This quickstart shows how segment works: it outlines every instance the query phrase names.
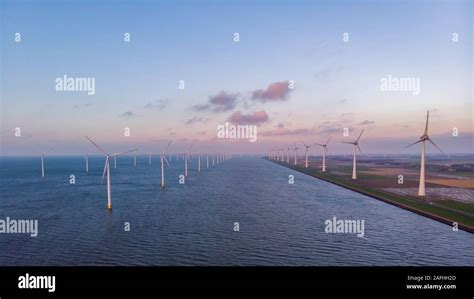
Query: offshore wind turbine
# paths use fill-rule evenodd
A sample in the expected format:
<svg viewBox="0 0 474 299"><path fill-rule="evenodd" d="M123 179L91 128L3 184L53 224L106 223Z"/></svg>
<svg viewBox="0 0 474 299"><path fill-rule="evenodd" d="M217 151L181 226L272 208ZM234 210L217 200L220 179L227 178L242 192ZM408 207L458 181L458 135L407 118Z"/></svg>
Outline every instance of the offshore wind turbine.
<svg viewBox="0 0 474 299"><path fill-rule="evenodd" d="M308 156L309 148L310 148L316 145L317 144L308 145L304 142L301 140L300 140L303 144L305 148L305 168L308 168Z"/></svg>
<svg viewBox="0 0 474 299"><path fill-rule="evenodd" d="M325 142L327 143L321 144L316 144L322 147L323 149L323 159L322 172L326 172L326 153L328 153L327 145L331 139L333 137L329 137L327 141Z"/></svg>
<svg viewBox="0 0 474 299"><path fill-rule="evenodd" d="M134 152L138 149L135 149L123 152L113 154L109 154L91 139L89 137L85 136L86 139L90 142L101 152L106 156L106 160L105 162L103 175L101 181L102 183L106 173L107 175L107 195L108 199L107 204L107 209L112 210L111 195L110 172L110 166L109 164L110 158L114 157L114 158L120 155L126 154L132 152Z"/></svg>
<svg viewBox="0 0 474 299"><path fill-rule="evenodd" d="M209 155L207 152L206 157L206 169L210 168L209 167Z"/></svg>
<svg viewBox="0 0 474 299"><path fill-rule="evenodd" d="M295 143L294 148L294 165L297 165L297 150L299 149L296 145Z"/></svg>
<svg viewBox="0 0 474 299"><path fill-rule="evenodd" d="M134 166L137 166L137 162L136 151L138 150L136 150L132 153L134 153Z"/></svg>
<svg viewBox="0 0 474 299"><path fill-rule="evenodd" d="M41 156L41 174L43 181L45 177L45 175L44 159L45 154L46 153L42 153Z"/></svg>
<svg viewBox="0 0 474 299"><path fill-rule="evenodd" d="M353 145L353 164L352 179L357 179L356 166L356 147L361 153L361 150L358 143L360 138L362 135L364 131L364 129L363 128L360 134L356 140L352 142L341 142L344 143Z"/></svg>
<svg viewBox="0 0 474 299"><path fill-rule="evenodd" d="M423 133L423 134L418 141L415 142L406 146L405 148L407 148L411 146L421 142L422 143L421 150L420 176L419 185L418 196L424 196L426 195L425 186L425 141L428 141L434 146L442 153L444 154L444 153L430 138L428 134L429 110L427 112L425 129Z"/></svg>
<svg viewBox="0 0 474 299"><path fill-rule="evenodd" d="M152 163L152 159L151 156L152 156L150 152L149 154L149 165L153 164Z"/></svg>
<svg viewBox="0 0 474 299"><path fill-rule="evenodd" d="M286 150L287 156L287 161L285 161L289 164L290 163L289 159L290 153L289 155L290 149L290 148L289 146Z"/></svg>
<svg viewBox="0 0 474 299"><path fill-rule="evenodd" d="M185 177L189 176L188 175L188 166L189 154L192 147L192 146L191 144L188 150L185 154L184 156L185 166Z"/></svg>
<svg viewBox="0 0 474 299"><path fill-rule="evenodd" d="M167 159L166 158L166 153L169 148L170 144L171 144L171 140L170 140L167 145L166 147L163 151L160 157L161 163L161 185L163 190L165 186L164 177L164 163L165 161L168 165L169 167L169 163Z"/></svg>
<svg viewBox="0 0 474 299"><path fill-rule="evenodd" d="M87 153L85 156L85 163L86 175L88 175L89 169L89 158Z"/></svg>

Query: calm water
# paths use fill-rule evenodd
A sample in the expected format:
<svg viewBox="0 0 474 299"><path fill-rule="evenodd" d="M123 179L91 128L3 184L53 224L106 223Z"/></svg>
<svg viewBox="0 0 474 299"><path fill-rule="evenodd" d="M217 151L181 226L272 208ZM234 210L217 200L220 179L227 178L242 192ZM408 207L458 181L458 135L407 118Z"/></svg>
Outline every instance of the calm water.
<svg viewBox="0 0 474 299"><path fill-rule="evenodd" d="M133 168L131 157L120 157L117 169L111 168L113 212L106 211L106 184L100 185L104 159L98 156L90 158L90 174L85 175L82 157L46 157L46 182L40 179L40 158L1 158L0 181L0 219L39 219L39 234L37 238L16 234L0 234L0 265L474 265L474 235L462 231L454 232L448 226L288 169L258 158L235 158L197 174L197 160L191 161L189 178L186 185L178 184L178 176L183 173L184 162L173 157L170 168L166 170L167 189L163 192L160 187L160 169L157 158L150 167L146 157L139 157L138 166ZM324 221L334 216L343 219L365 219L365 239L351 234L325 234ZM295 175L295 185L288 185L288 174ZM70 174L76 175L76 185L69 185ZM233 232L234 222L240 222L240 232ZM131 232L124 231L124 222L130 222Z"/></svg>

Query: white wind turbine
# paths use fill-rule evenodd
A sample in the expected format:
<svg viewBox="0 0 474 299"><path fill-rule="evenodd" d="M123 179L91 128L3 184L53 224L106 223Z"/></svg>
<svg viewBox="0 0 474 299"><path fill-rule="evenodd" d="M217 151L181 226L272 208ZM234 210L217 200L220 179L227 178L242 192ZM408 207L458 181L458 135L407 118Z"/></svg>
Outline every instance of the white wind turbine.
<svg viewBox="0 0 474 299"><path fill-rule="evenodd" d="M327 145L331 139L333 137L329 137L329 139L325 142L327 143L321 144L316 144L322 147L323 149L323 159L322 172L326 172L326 155L328 152Z"/></svg>
<svg viewBox="0 0 474 299"><path fill-rule="evenodd" d="M361 153L361 150L358 143L360 138L362 135L364 131L364 129L363 129L357 139L353 142L341 142L344 143L353 145L353 166L352 179L357 179L356 164L356 147Z"/></svg>
<svg viewBox="0 0 474 299"><path fill-rule="evenodd" d="M86 175L88 175L89 169L89 157L87 153L85 156L85 163Z"/></svg>
<svg viewBox="0 0 474 299"><path fill-rule="evenodd" d="M289 164L290 163L289 159L290 153L290 148L289 146L286 150L287 156L287 160L285 161Z"/></svg>
<svg viewBox="0 0 474 299"><path fill-rule="evenodd" d="M305 148L305 168L308 168L308 158L309 148L310 148L316 145L317 144L308 145L304 142L301 140L300 140L303 144Z"/></svg>
<svg viewBox="0 0 474 299"><path fill-rule="evenodd" d="M167 159L166 158L166 153L169 148L170 144L171 144L171 140L170 140L167 145L165 149L163 151L160 157L161 161L161 185L163 190L165 186L164 177L164 163L165 161L168 165L169 167L169 163Z"/></svg>
<svg viewBox="0 0 474 299"><path fill-rule="evenodd" d="M110 175L110 168L109 164L110 158L114 157L114 158L120 155L126 154L127 153L134 152L138 149L135 149L123 152L113 154L109 154L98 145L91 139L89 137L85 136L85 138L89 141L101 152L106 156L106 160L105 162L103 175L101 181L102 183L106 173L107 175L107 194L108 200L107 207L110 211L112 209L111 196Z"/></svg>
<svg viewBox="0 0 474 299"><path fill-rule="evenodd" d="M421 142L422 143L421 150L421 155L420 176L419 185L418 196L424 196L426 195L425 188L425 141L428 141L434 146L442 153L444 154L444 153L430 138L428 134L428 129L429 111L427 111L426 122L425 129L423 135L419 138L421 139L405 147L406 148Z"/></svg>
<svg viewBox="0 0 474 299"><path fill-rule="evenodd" d="M206 169L210 168L209 167L209 155L207 152L206 157Z"/></svg>
<svg viewBox="0 0 474 299"><path fill-rule="evenodd" d="M148 158L149 162L149 165L153 164L152 163L152 155L153 154L149 153L149 160Z"/></svg>
<svg viewBox="0 0 474 299"><path fill-rule="evenodd" d="M45 178L45 155L51 151L53 149L51 148L45 152L44 151L41 155L41 176L44 181Z"/></svg>
<svg viewBox="0 0 474 299"><path fill-rule="evenodd" d="M297 165L297 150L299 149L296 145L295 143L294 148L294 165Z"/></svg>
<svg viewBox="0 0 474 299"><path fill-rule="evenodd" d="M185 154L184 156L185 166L185 177L189 176L188 175L188 160L190 159L189 156L190 150L191 152L192 145L191 145L188 150Z"/></svg>
<svg viewBox="0 0 474 299"><path fill-rule="evenodd" d="M132 153L134 153L134 166L137 166L137 158L136 154L137 150L136 150Z"/></svg>

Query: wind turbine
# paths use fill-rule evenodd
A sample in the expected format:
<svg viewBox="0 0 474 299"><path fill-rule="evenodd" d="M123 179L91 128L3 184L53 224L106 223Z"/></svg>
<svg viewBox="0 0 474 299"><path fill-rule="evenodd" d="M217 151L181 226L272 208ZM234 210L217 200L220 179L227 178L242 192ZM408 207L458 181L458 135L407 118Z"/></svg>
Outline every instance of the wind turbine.
<svg viewBox="0 0 474 299"><path fill-rule="evenodd" d="M45 175L44 160L45 153L42 153L41 156L41 175L43 180L45 179Z"/></svg>
<svg viewBox="0 0 474 299"><path fill-rule="evenodd" d="M197 153L198 159L198 171L200 174L201 170L201 154L199 153Z"/></svg>
<svg viewBox="0 0 474 299"><path fill-rule="evenodd" d="M152 156L150 152L149 154L149 165L153 164L152 163L152 157L150 156Z"/></svg>
<svg viewBox="0 0 474 299"><path fill-rule="evenodd" d="M297 150L299 149L296 145L295 143L294 148L294 165L297 165Z"/></svg>
<svg viewBox="0 0 474 299"><path fill-rule="evenodd" d="M45 152L44 151L41 155L41 176L44 181L45 178L45 168L44 164L45 160L45 155L51 151L53 149L51 148Z"/></svg>
<svg viewBox="0 0 474 299"><path fill-rule="evenodd" d="M426 122L425 129L423 134L418 141L415 142L406 146L405 148L407 148L411 146L421 142L422 143L421 150L421 155L420 176L419 185L418 196L424 196L426 195L425 188L425 141L428 141L434 146L442 153L444 154L444 153L430 138L428 134L429 111L427 111Z"/></svg>
<svg viewBox="0 0 474 299"><path fill-rule="evenodd" d="M171 144L171 140L170 140L167 145L165 149L163 151L161 155L161 185L163 190L165 186L164 179L164 163L165 161L168 165L169 167L169 163L167 159L166 158L166 153L169 148L170 144Z"/></svg>
<svg viewBox="0 0 474 299"><path fill-rule="evenodd" d="M326 157L325 159L326 153L328 153L327 145L331 139L333 137L329 137L329 139L325 142L327 143L321 144L316 144L322 147L323 149L323 159L322 172L326 172Z"/></svg>
<svg viewBox="0 0 474 299"><path fill-rule="evenodd" d="M89 167L89 158L87 153L85 156L85 161L86 175L88 175Z"/></svg>
<svg viewBox="0 0 474 299"><path fill-rule="evenodd" d="M290 153L289 155L290 149L290 148L289 146L286 150L287 154L287 161L286 161L289 165L290 161L289 163L289 157Z"/></svg>
<svg viewBox="0 0 474 299"><path fill-rule="evenodd" d="M136 150L132 153L134 153L134 166L137 166L137 162L136 151L138 150Z"/></svg>
<svg viewBox="0 0 474 299"><path fill-rule="evenodd" d="M305 148L305 168L308 168L308 156L309 148L310 148L316 145L317 144L308 145L304 142L301 140L300 140L303 144Z"/></svg>
<svg viewBox="0 0 474 299"><path fill-rule="evenodd" d="M192 145L191 145L188 150L185 154L184 158L185 164L185 177L189 176L188 175L188 166L189 154L192 147Z"/></svg>
<svg viewBox="0 0 474 299"><path fill-rule="evenodd" d="M209 155L207 152L206 157L206 169L210 168L209 167Z"/></svg>
<svg viewBox="0 0 474 299"><path fill-rule="evenodd" d="M357 179L356 166L356 147L361 153L361 150L358 143L360 138L363 133L365 129L362 129L361 133L360 134L357 139L353 142L341 142L344 143L353 145L353 167L352 178L353 180Z"/></svg>
<svg viewBox="0 0 474 299"><path fill-rule="evenodd" d="M106 160L105 162L103 175L101 181L102 183L106 173L107 175L107 196L108 198L107 207L110 211L112 209L111 196L110 175L110 169L109 162L111 157L116 157L120 155L126 154L132 152L134 152L138 149L135 149L123 152L113 154L109 154L98 145L91 139L89 137L85 136L85 138L89 141L101 152L106 156Z"/></svg>

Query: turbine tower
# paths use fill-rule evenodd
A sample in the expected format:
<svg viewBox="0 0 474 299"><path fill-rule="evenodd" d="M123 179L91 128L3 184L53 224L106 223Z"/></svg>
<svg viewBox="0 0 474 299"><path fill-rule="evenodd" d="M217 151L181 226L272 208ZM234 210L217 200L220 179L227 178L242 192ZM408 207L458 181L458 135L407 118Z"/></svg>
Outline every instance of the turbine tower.
<svg viewBox="0 0 474 299"><path fill-rule="evenodd" d="M287 154L287 161L285 161L289 164L290 163L289 159L290 153L289 155L290 149L290 148L289 146L286 150Z"/></svg>
<svg viewBox="0 0 474 299"><path fill-rule="evenodd" d="M107 203L107 207L110 211L112 209L111 196L110 175L110 169L109 162L111 157L116 157L120 155L126 154L132 152L134 152L138 149L135 149L119 153L111 154L108 153L104 150L91 139L89 137L85 136L85 138L89 141L101 152L106 156L106 160L105 162L103 175L101 181L102 183L106 173L107 175L107 195L108 199Z"/></svg>
<svg viewBox="0 0 474 299"><path fill-rule="evenodd" d="M421 155L420 176L419 185L418 196L426 196L425 185L425 141L428 141L434 146L442 153L444 154L444 153L430 138L428 134L429 111L427 111L426 122L425 129L423 134L418 141L415 142L406 146L405 148L407 148L411 146L421 142L422 143L421 148Z"/></svg>
<svg viewBox="0 0 474 299"><path fill-rule="evenodd" d="M89 158L87 153L85 156L85 161L86 175L88 175L89 169Z"/></svg>
<svg viewBox="0 0 474 299"><path fill-rule="evenodd" d="M353 180L357 179L356 166L356 147L361 153L361 150L358 143L360 138L364 131L364 129L363 129L357 139L353 142L341 142L344 143L353 145L353 167L352 178Z"/></svg>
<svg viewBox="0 0 474 299"><path fill-rule="evenodd" d="M170 144L171 144L171 140L170 140L167 145L165 149L163 151L160 157L161 163L161 185L163 190L165 188L164 175L164 163L165 161L168 165L169 167L169 163L167 159L166 158L166 153L169 148Z"/></svg>
<svg viewBox="0 0 474 299"><path fill-rule="evenodd" d="M331 139L333 137L329 137L329 139L325 142L327 143L321 144L316 144L318 145L322 147L323 147L323 159L322 172L326 172L326 157L325 159L326 153L328 153L327 145Z"/></svg>
<svg viewBox="0 0 474 299"><path fill-rule="evenodd" d="M305 168L308 168L308 156L309 148L310 148L316 145L317 144L308 145L304 142L301 140L300 140L303 144L305 148Z"/></svg>
<svg viewBox="0 0 474 299"><path fill-rule="evenodd" d="M294 165L297 165L297 150L299 149L296 145L295 143L294 148Z"/></svg>
<svg viewBox="0 0 474 299"><path fill-rule="evenodd" d="M188 166L189 154L191 150L192 146L191 144L188 150L185 154L184 156L185 166L185 177L189 176L188 175Z"/></svg>
<svg viewBox="0 0 474 299"><path fill-rule="evenodd" d="M43 180L45 179L45 175L44 160L45 153L42 153L41 156L41 175Z"/></svg>

